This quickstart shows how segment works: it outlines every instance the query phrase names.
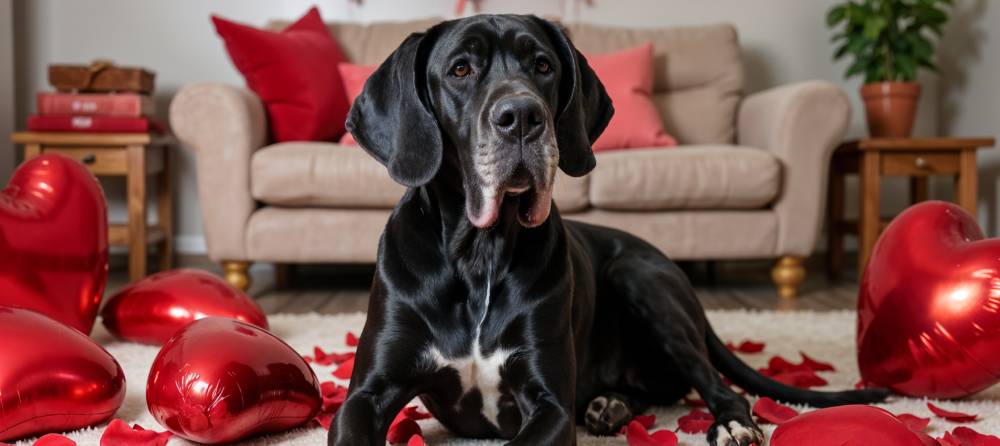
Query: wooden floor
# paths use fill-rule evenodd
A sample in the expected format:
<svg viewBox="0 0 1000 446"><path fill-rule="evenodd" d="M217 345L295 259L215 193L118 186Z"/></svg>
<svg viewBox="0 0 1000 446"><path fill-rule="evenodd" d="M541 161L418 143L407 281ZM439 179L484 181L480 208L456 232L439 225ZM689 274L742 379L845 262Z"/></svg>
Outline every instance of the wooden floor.
<svg viewBox="0 0 1000 446"><path fill-rule="evenodd" d="M854 266L845 265L844 279L834 282L827 279L821 262L809 261L807 280L800 297L793 299L780 299L769 279L771 262L716 262L713 267L703 262L682 264L694 284L704 307L708 309L804 310L825 311L847 309L853 310L856 306L857 281L851 272ZM276 286L272 269L265 265L252 267L253 283L249 291L267 313L300 313L315 312L329 314L366 311L368 295L373 269L365 266L329 266L311 265L298 267L288 287L280 289ZM128 282L123 259L113 258L108 287L109 296ZM221 274L221 268L204 257L181 256L179 260L180 266L207 269Z"/></svg>

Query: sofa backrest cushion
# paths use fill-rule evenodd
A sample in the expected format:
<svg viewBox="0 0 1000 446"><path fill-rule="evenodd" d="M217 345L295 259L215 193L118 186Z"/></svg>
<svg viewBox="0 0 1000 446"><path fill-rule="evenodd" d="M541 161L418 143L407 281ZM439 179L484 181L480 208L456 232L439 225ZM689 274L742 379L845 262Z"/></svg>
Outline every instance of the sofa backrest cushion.
<svg viewBox="0 0 1000 446"><path fill-rule="evenodd" d="M430 18L420 20L396 22L381 22L369 24L346 22L328 22L327 26L349 61L356 64L369 65L381 64L399 45L410 33L423 31L444 20L437 18ZM277 29L282 29L290 22L284 21L274 21L268 24L268 28Z"/></svg>
<svg viewBox="0 0 1000 446"><path fill-rule="evenodd" d="M567 24L567 28L574 44L584 53L602 53L634 47L646 42L652 42L654 47L654 78L653 99L664 121L666 131L677 139L680 144L734 143L736 114L743 87L743 67L736 29L728 24L647 29L618 28L587 24Z"/></svg>

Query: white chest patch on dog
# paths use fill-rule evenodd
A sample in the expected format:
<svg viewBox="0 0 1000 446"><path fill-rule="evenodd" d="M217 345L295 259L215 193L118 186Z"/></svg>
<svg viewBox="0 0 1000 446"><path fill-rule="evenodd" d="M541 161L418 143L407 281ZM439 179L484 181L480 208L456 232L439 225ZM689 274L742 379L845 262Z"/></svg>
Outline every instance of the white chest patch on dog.
<svg viewBox="0 0 1000 446"><path fill-rule="evenodd" d="M455 358L447 358L435 347L431 347L428 351L430 357L439 369L450 368L458 372L462 388L463 397L474 389L478 390L482 399L482 413L486 419L499 428L498 420L501 378L501 369L506 363L513 350L500 347L486 355L481 351L480 338L481 328L489 312L491 285L488 280L486 291L483 314L477 327L475 336L471 348L471 355ZM455 410L460 411L459 405L463 398L459 398Z"/></svg>

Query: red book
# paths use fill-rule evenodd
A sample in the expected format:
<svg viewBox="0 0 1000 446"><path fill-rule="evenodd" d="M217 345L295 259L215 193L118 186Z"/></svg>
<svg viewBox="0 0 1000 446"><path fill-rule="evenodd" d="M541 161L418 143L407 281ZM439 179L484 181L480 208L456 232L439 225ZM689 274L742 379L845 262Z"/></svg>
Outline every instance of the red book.
<svg viewBox="0 0 1000 446"><path fill-rule="evenodd" d="M162 128L159 124L144 117L120 117L98 116L56 115L31 115L28 119L28 130L33 131L67 131L116 133L114 132L130 133L161 132Z"/></svg>
<svg viewBox="0 0 1000 446"><path fill-rule="evenodd" d="M37 93L36 97L38 113L42 115L93 115L130 117L149 116L153 115L154 107L152 99L148 96L127 93L105 94L43 93Z"/></svg>

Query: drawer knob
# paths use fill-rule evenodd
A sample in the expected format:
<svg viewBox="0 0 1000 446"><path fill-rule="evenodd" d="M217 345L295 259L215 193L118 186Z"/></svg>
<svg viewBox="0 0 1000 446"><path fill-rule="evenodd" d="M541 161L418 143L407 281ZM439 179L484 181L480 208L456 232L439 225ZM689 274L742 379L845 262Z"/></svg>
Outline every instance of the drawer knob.
<svg viewBox="0 0 1000 446"><path fill-rule="evenodd" d="M82 163L87 164L93 164L96 160L96 155L94 154L85 154L80 160Z"/></svg>
<svg viewBox="0 0 1000 446"><path fill-rule="evenodd" d="M917 168L922 168L926 167L927 163L925 159L922 157L917 157L915 160L915 164Z"/></svg>

